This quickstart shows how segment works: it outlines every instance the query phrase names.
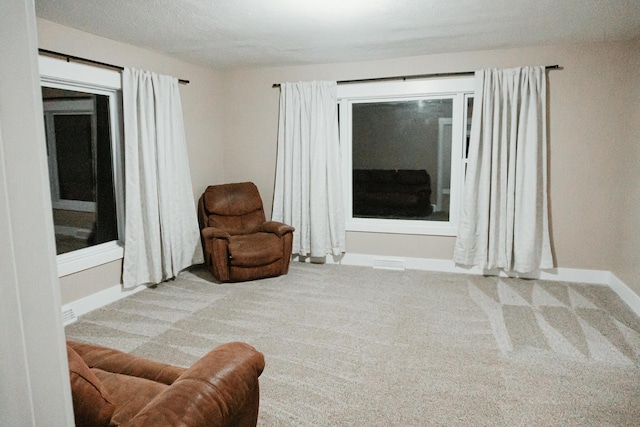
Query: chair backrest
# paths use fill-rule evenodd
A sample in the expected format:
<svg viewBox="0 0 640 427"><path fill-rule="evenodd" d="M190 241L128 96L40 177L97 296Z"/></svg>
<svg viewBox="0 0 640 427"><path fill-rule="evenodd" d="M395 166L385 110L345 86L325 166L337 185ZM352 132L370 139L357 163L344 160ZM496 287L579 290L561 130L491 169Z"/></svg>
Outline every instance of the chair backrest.
<svg viewBox="0 0 640 427"><path fill-rule="evenodd" d="M213 220L231 234L247 234L255 232L266 220L261 197L255 184L248 182L208 186L201 198L199 212L201 227L212 226Z"/></svg>

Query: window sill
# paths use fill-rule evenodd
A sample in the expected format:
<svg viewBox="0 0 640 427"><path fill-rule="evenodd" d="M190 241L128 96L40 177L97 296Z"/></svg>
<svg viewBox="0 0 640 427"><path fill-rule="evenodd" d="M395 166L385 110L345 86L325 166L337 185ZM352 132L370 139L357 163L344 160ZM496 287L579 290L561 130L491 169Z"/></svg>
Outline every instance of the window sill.
<svg viewBox="0 0 640 427"><path fill-rule="evenodd" d="M457 226L453 225L449 222L424 221L377 219L353 218L346 222L346 231L381 233L424 235L449 236L457 236Z"/></svg>
<svg viewBox="0 0 640 427"><path fill-rule="evenodd" d="M123 258L124 250L122 245L115 241L114 241L63 254L57 256L58 276L62 277L114 261L118 260Z"/></svg>

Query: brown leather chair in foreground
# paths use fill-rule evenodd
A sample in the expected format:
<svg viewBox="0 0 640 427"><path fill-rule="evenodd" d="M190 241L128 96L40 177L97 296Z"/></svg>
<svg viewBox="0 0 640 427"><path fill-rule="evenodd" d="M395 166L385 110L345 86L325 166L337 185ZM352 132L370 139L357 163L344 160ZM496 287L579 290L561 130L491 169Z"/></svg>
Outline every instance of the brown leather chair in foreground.
<svg viewBox="0 0 640 427"><path fill-rule="evenodd" d="M209 186L199 200L198 215L205 258L205 262L210 268L217 280L224 282L233 282L251 280L287 274L291 257L294 228L280 222L266 221L262 200L256 186L251 182L238 183Z"/></svg>
<svg viewBox="0 0 640 427"><path fill-rule="evenodd" d="M101 346L67 341L67 347L74 412L76 426L219 426L255 426L257 422L259 402L259 389L258 378L264 368L264 356L247 344L238 342L222 345L208 353L187 369L155 362Z"/></svg>

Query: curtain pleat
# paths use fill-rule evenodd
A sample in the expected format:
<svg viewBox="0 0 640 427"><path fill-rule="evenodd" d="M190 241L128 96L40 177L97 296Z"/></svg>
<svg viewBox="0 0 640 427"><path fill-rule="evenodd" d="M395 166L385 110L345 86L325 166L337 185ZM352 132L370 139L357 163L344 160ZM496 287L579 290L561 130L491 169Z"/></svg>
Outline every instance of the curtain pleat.
<svg viewBox="0 0 640 427"><path fill-rule="evenodd" d="M345 244L344 213L342 196L336 86L335 82L315 82L282 83L281 88L276 177L274 196L273 219L294 226L293 252L304 256L323 257L329 254L338 255L344 252Z"/></svg>
<svg viewBox="0 0 640 427"><path fill-rule="evenodd" d="M479 267L486 270L497 269L525 273L553 267L548 225L547 184L547 146L546 75L544 67L525 67L503 70L489 69L476 72L476 83L471 134L463 204L454 254L454 261L459 264Z"/></svg>
<svg viewBox="0 0 640 427"><path fill-rule="evenodd" d="M174 277L182 270L203 260L191 183L178 82L176 78L128 68L123 71L123 97L125 148L125 241L123 273L123 283L126 288L148 283L154 284Z"/></svg>

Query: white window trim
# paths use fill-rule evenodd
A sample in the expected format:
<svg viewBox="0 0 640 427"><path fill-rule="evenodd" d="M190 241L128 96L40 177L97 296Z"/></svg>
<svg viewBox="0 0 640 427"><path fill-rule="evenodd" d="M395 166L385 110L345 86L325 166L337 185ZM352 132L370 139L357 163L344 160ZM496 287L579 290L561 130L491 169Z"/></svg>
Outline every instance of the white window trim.
<svg viewBox="0 0 640 427"><path fill-rule="evenodd" d="M57 255L57 260L58 276L62 277L114 261L118 260L123 258L124 248L120 242L112 241L70 252L63 254Z"/></svg>
<svg viewBox="0 0 640 427"><path fill-rule="evenodd" d="M340 126L340 141L349 143L341 143L344 193L344 202L346 218L345 228L347 231L429 235L456 236L458 231L458 220L462 195L464 169L463 149L466 125L465 106L467 97L474 92L475 78L471 77L385 82L344 84L338 86L337 95L340 106L340 123L351 123L351 104L355 102L396 99L420 99L437 98L445 96L453 98L453 122L461 125L452 127L452 142L451 189L456 189L450 200L449 221L430 221L366 218L354 218L352 208L352 126Z"/></svg>
<svg viewBox="0 0 640 427"><path fill-rule="evenodd" d="M45 86L63 89L73 88L85 92L89 90L93 93L111 97L110 108L110 117L118 117L120 120L111 120L112 147L114 182L119 240L108 242L57 256L58 274L61 277L94 267L123 258L124 249L122 239L124 235L124 198L122 132L122 115L118 108L122 86L122 78L120 72L44 56L39 56L39 65L41 81Z"/></svg>
<svg viewBox="0 0 640 427"><path fill-rule="evenodd" d="M40 77L53 81L58 80L66 85L75 83L83 87L87 86L112 90L122 90L121 74L119 71L111 70L74 62L68 62L64 60L45 56L39 56Z"/></svg>

